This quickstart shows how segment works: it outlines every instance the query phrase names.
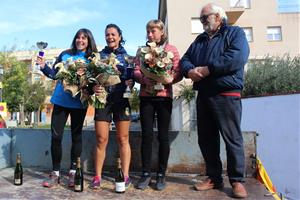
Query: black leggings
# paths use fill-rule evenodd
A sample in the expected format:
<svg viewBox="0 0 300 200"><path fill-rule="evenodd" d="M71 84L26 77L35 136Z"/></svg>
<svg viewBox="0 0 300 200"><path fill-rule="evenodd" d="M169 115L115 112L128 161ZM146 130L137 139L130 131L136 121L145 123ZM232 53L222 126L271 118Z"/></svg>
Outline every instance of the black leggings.
<svg viewBox="0 0 300 200"><path fill-rule="evenodd" d="M142 156L142 168L143 172L151 172L152 145L153 137L153 125L155 113L157 114L158 136L159 148L158 163L158 167L157 172L160 173L165 174L167 167L169 156L170 149L169 138L169 127L172 110L172 99L167 97L140 97L140 114L141 118L142 138L141 152Z"/></svg>
<svg viewBox="0 0 300 200"><path fill-rule="evenodd" d="M70 114L71 120L71 133L72 137L71 158L71 162L70 169L76 169L76 161L77 157L80 157L82 150L82 132L83 124L87 109L78 109L62 107L54 104L51 120L51 131L52 135L51 142L51 150L53 169L55 171L60 171L60 165L62 157L62 141L64 129L67 119Z"/></svg>

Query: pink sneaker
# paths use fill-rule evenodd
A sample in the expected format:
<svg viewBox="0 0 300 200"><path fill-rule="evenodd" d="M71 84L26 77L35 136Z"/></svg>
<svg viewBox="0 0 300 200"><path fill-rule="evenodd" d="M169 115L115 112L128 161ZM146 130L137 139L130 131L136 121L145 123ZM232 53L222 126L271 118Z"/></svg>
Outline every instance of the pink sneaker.
<svg viewBox="0 0 300 200"><path fill-rule="evenodd" d="M75 185L74 179L75 177L75 173L71 173L71 171L69 174L68 187L74 187Z"/></svg>
<svg viewBox="0 0 300 200"><path fill-rule="evenodd" d="M90 188L93 189L99 189L101 184L101 178L99 176L95 176L92 181L90 185Z"/></svg>
<svg viewBox="0 0 300 200"><path fill-rule="evenodd" d="M55 172L51 172L51 173L48 178L47 178L43 181L42 186L50 188L58 185L60 181L60 177L55 174Z"/></svg>

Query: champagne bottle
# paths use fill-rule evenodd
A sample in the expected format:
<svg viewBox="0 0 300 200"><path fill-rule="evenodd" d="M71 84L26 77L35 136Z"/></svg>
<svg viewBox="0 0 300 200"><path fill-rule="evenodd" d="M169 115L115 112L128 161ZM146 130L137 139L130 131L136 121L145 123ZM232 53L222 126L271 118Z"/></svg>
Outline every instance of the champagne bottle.
<svg viewBox="0 0 300 200"><path fill-rule="evenodd" d="M82 192L84 187L84 179L82 170L81 165L80 157L78 157L77 160L76 166L76 170L74 180L74 191L77 192Z"/></svg>
<svg viewBox="0 0 300 200"><path fill-rule="evenodd" d="M21 163L21 157L20 153L17 153L16 164L15 170L14 173L14 184L17 185L22 185L23 181L23 171Z"/></svg>
<svg viewBox="0 0 300 200"><path fill-rule="evenodd" d="M125 178L123 172L121 168L121 161L119 157L117 160L117 168L115 180L115 192L118 193L124 193L125 191Z"/></svg>

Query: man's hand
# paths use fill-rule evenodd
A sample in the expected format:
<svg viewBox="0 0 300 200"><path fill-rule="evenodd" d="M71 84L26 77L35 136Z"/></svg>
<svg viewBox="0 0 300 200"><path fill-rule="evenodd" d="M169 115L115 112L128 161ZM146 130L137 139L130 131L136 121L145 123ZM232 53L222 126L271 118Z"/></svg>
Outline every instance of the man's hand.
<svg viewBox="0 0 300 200"><path fill-rule="evenodd" d="M208 67L206 66L199 66L201 67L197 67L197 71L201 74L203 78L207 77L210 73Z"/></svg>
<svg viewBox="0 0 300 200"><path fill-rule="evenodd" d="M199 67L196 67L196 68L189 70L188 75L188 76L193 82L197 82L204 78L203 76L198 70Z"/></svg>

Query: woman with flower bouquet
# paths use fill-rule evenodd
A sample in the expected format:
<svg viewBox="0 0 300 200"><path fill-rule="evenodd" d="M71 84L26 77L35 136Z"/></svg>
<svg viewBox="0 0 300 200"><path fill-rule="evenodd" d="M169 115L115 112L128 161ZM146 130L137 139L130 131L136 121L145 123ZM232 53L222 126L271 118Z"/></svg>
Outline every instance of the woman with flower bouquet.
<svg viewBox="0 0 300 200"><path fill-rule="evenodd" d="M104 59L109 58L113 54L119 62L116 66L120 74L119 79L120 77L121 82L115 85L106 87L102 85L97 85L93 88L96 96L107 93L106 103L104 107L95 109L95 126L97 142L95 152L95 171L96 173L91 183L91 188L96 189L100 188L101 182L101 177L103 165L105 159L111 121L113 120L116 126L117 142L118 142L121 162L125 178L125 187L127 188L131 183L129 176L129 168L131 157L131 151L129 141L129 131L131 116L131 110L128 99L123 97L125 91L128 85L131 89L133 86L133 70L132 72L128 60L128 55L123 46L125 42L123 38L121 29L116 24L107 24L105 31L105 37L107 45L100 53L101 58Z"/></svg>
<svg viewBox="0 0 300 200"><path fill-rule="evenodd" d="M162 190L166 187L165 178L170 149L168 132L172 110L172 85L182 79L179 67L179 53L175 47L167 43L167 35L165 31L165 26L161 20L152 20L147 23L146 29L148 41L146 46L139 49L137 53L134 74L135 81L141 84L140 91L140 110L142 133L141 156L142 154L142 167L143 173L137 185L137 189L146 189L150 182L151 178L151 161L152 153L153 125L154 119L156 113L158 127L159 159L157 168L156 185L156 190Z"/></svg>
<svg viewBox="0 0 300 200"><path fill-rule="evenodd" d="M72 138L71 157L71 161L69 175L69 180L68 187L74 187L74 178L76 167L76 161L77 157L80 157L82 150L82 132L83 124L87 109L87 107L82 104L80 99L80 95L73 96L73 95L65 90L62 81L58 80L50 102L54 105L53 108L51 120L51 131L52 135L51 140L51 151L53 170L50 174L49 178L43 181L42 185L45 187L52 187L58 185L60 178L60 165L62 157L62 141L64 129L68 117L70 114L71 122L71 134ZM98 52L94 38L90 30L84 28L79 30L78 30L72 42L70 49L64 51L59 55L52 68L45 63L44 57L37 57L37 63L40 67L41 71L49 78L56 80L56 75L60 69L55 67L57 63L64 62L75 62L79 65L83 65L88 62L88 58L94 52ZM82 67L78 67L77 74L82 74Z"/></svg>

